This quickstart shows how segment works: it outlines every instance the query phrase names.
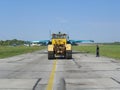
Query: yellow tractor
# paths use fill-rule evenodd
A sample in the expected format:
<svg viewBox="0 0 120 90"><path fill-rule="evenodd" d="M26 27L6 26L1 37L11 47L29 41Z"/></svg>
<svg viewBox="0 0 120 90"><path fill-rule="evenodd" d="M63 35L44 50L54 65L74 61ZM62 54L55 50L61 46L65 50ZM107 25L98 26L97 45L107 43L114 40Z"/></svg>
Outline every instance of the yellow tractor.
<svg viewBox="0 0 120 90"><path fill-rule="evenodd" d="M57 34L52 34L52 36L51 43L49 43L48 48L48 59L54 59L54 58L62 56L63 57L67 59L71 59L72 57L72 45L68 42L68 38L67 34L64 34L60 32Z"/></svg>

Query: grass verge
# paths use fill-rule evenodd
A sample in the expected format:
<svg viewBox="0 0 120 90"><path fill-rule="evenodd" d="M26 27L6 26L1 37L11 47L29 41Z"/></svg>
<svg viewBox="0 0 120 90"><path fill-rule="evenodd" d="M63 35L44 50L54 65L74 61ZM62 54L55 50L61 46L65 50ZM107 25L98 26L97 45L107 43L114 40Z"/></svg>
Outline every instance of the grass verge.
<svg viewBox="0 0 120 90"><path fill-rule="evenodd" d="M100 56L104 56L116 59L120 59L120 45L99 45L100 49ZM94 54L96 54L96 45L86 45L84 46L73 46L73 50L81 51L82 52L86 52Z"/></svg>
<svg viewBox="0 0 120 90"><path fill-rule="evenodd" d="M46 47L44 46L39 46L33 47L19 46L15 47L7 46L0 46L0 58L5 58L13 56L22 54L26 53L30 53L36 51L36 50L40 50Z"/></svg>

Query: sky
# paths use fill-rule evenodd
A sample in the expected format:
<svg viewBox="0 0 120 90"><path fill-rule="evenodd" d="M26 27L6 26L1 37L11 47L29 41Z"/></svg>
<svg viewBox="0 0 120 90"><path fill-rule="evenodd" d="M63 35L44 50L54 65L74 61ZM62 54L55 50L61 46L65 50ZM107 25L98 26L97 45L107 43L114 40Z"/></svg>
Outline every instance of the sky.
<svg viewBox="0 0 120 90"><path fill-rule="evenodd" d="M49 40L50 38L50 32L52 33L56 33L60 31L64 33L70 34L69 35L70 39L75 40L93 40L96 42L114 42L119 41L120 43L120 0L0 0L0 40L9 40L13 39L26 40Z"/></svg>

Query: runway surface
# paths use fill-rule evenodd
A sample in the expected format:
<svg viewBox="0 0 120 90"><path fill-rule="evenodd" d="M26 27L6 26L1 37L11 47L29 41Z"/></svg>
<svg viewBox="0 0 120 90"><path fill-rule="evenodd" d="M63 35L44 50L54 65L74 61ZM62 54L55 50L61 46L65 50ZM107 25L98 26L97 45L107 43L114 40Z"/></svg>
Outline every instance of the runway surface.
<svg viewBox="0 0 120 90"><path fill-rule="evenodd" d="M73 59L64 59L60 58L51 60L48 60L47 56L48 55L41 52L47 52L43 50L41 51L37 51L37 52L20 55L8 58L2 59L0 59L0 90L120 90L120 61L109 58L103 57L95 57L95 55L92 55L84 53L79 53L73 54Z"/></svg>

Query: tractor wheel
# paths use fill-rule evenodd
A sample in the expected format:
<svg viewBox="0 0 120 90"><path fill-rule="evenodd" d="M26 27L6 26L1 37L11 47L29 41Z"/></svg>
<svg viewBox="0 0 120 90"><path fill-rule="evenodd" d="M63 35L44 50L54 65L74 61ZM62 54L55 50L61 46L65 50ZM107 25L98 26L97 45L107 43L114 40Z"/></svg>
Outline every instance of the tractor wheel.
<svg viewBox="0 0 120 90"><path fill-rule="evenodd" d="M48 59L54 59L54 52L53 51L49 51L48 54Z"/></svg>
<svg viewBox="0 0 120 90"><path fill-rule="evenodd" d="M72 59L72 51L70 50L68 51L66 51L66 59Z"/></svg>

